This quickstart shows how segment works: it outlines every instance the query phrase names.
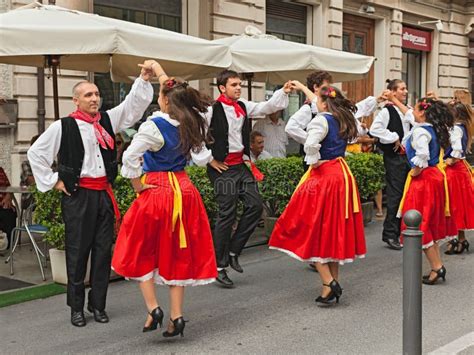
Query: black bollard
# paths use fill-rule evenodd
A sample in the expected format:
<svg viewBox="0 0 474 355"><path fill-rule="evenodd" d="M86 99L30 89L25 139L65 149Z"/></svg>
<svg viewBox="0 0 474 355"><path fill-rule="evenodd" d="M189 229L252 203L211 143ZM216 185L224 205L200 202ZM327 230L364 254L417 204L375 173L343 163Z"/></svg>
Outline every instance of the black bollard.
<svg viewBox="0 0 474 355"><path fill-rule="evenodd" d="M407 227L403 234L403 311L403 355L418 355L422 353L422 238L423 232L418 229L422 220L421 214L416 210L409 210L404 214L403 219Z"/></svg>

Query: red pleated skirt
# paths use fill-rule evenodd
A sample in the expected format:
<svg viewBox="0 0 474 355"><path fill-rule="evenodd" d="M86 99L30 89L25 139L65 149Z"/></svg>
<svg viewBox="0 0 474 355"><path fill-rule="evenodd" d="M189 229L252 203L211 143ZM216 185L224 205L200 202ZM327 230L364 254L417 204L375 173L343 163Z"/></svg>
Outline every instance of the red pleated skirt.
<svg viewBox="0 0 474 355"><path fill-rule="evenodd" d="M270 248L281 251L303 262L338 262L342 264L353 261L357 257L364 257L366 253L363 219L358 191L352 187L352 179L347 168L343 167L340 161L335 159L324 163L318 167L311 170L310 175L306 181L298 187L282 215L277 221L269 242ZM348 201L346 201L346 182L344 176L344 171L348 176ZM353 197L355 198L360 212L354 212ZM348 214L346 219L346 203L348 203Z"/></svg>
<svg viewBox="0 0 474 355"><path fill-rule="evenodd" d="M438 243L443 241L452 239L456 236L458 231L452 217L446 217L445 212L445 203L446 199L444 183L444 177L440 170L436 167L429 167L422 170L418 176L412 178L410 185L407 191L401 213L402 216L409 210L414 209L418 211L422 214L422 222L419 229L423 231L422 244L423 249L431 247L436 242ZM402 218L401 231L405 230L406 226ZM403 234L400 239L403 245Z"/></svg>
<svg viewBox="0 0 474 355"><path fill-rule="evenodd" d="M464 161L458 161L454 164L446 167L446 172L448 183L450 200L451 214L458 230L474 230L474 186L471 172Z"/></svg>
<svg viewBox="0 0 474 355"><path fill-rule="evenodd" d="M182 218L185 232L186 248L180 247L180 226L179 218L173 230L172 220L175 195L167 172L155 172L146 174L145 183L158 186L155 188L146 190L134 201L124 217L117 240L112 261L112 266L115 272L127 278L145 281L153 278L156 283L162 284L182 286L207 284L214 281L217 275L217 269L211 231L205 209L199 193L185 172L174 172L182 194Z"/></svg>

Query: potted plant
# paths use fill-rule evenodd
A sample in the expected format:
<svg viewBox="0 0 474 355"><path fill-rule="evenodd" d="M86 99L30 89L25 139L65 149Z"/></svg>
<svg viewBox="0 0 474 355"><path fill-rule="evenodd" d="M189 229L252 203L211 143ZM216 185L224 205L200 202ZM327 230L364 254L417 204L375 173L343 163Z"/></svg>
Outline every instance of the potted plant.
<svg viewBox="0 0 474 355"><path fill-rule="evenodd" d="M385 172L383 162L383 158L381 155L372 153L358 153L346 157L346 160L354 176L357 183L362 205L362 210L364 218L364 225L366 225L372 220L373 210L373 199L376 193L384 187Z"/></svg>
<svg viewBox="0 0 474 355"><path fill-rule="evenodd" d="M304 172L301 157L291 157L287 158L276 158L265 160L256 161L257 168L266 176L259 184L260 193L264 201L264 206L267 215L264 218L264 223L266 236L270 237L275 223L278 218L283 212Z"/></svg>

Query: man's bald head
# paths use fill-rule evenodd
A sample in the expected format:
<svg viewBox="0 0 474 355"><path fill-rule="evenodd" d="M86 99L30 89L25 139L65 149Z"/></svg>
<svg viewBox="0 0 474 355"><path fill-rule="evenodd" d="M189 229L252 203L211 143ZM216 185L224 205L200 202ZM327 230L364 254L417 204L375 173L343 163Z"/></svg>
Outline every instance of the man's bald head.
<svg viewBox="0 0 474 355"><path fill-rule="evenodd" d="M77 108L79 110L92 115L96 114L98 112L100 100L100 96L99 91L96 85L88 81L81 81L75 84L72 90L73 97L73 101Z"/></svg>

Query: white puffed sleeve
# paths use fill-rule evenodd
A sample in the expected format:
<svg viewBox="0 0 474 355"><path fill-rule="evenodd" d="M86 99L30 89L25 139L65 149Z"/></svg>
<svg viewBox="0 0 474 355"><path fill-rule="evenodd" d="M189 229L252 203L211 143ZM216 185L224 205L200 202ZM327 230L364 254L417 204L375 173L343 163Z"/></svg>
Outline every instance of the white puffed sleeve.
<svg viewBox="0 0 474 355"><path fill-rule="evenodd" d="M326 136L328 132L328 124L326 119L323 114L318 114L312 120L309 124L307 128L308 134L306 141L304 145L304 150L306 154L305 161L308 165L315 164L319 161L321 157L319 152L321 147L320 143Z"/></svg>
<svg viewBox="0 0 474 355"><path fill-rule="evenodd" d="M156 124L152 121L145 121L140 127L138 132L134 136L130 145L123 153L121 175L127 178L133 178L140 177L142 174L141 158L146 151L158 152L163 147L164 143L163 137Z"/></svg>
<svg viewBox="0 0 474 355"><path fill-rule="evenodd" d="M450 131L450 142L452 149L452 151L450 155L452 158L458 158L458 159L462 158L463 154L462 141L463 135L463 131L460 126L455 125Z"/></svg>
<svg viewBox="0 0 474 355"><path fill-rule="evenodd" d="M416 151L416 155L410 160L416 167L424 168L428 167L428 162L430 158L429 145L430 140L431 142L431 137L430 133L426 130L420 127L414 127L411 138L412 142L412 148Z"/></svg>

